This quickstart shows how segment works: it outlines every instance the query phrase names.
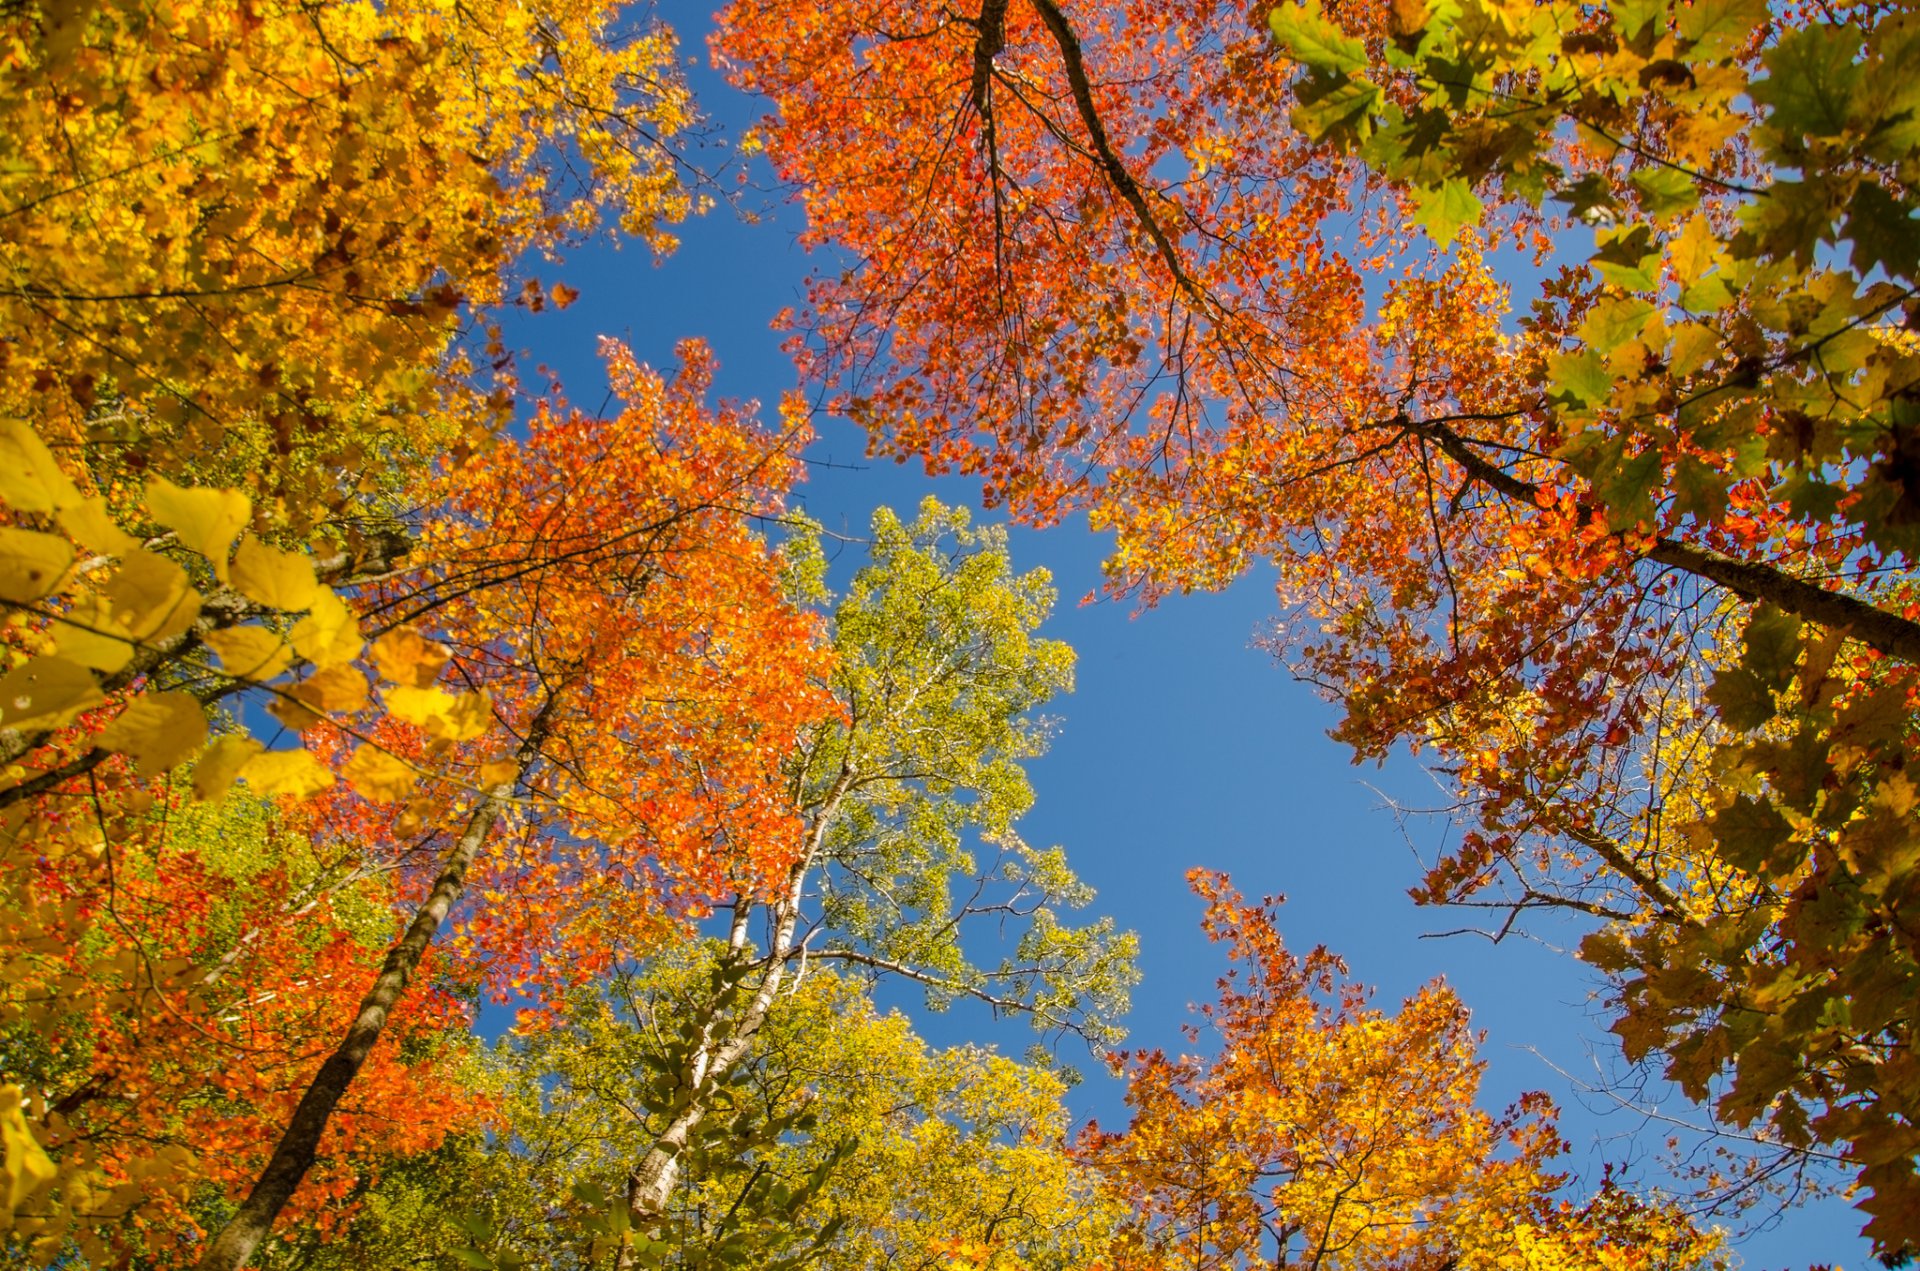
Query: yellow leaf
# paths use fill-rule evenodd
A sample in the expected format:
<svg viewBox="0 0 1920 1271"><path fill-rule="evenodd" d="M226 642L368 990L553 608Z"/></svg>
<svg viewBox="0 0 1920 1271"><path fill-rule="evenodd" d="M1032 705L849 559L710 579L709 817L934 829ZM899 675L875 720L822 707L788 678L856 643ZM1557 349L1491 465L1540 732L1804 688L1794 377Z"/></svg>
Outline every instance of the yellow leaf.
<svg viewBox="0 0 1920 1271"><path fill-rule="evenodd" d="M21 420L0 420L0 497L16 509L24 512L49 513L78 505L81 501L78 491L31 428Z"/></svg>
<svg viewBox="0 0 1920 1271"><path fill-rule="evenodd" d="M118 557L126 556L140 547L139 540L121 530L108 513L104 499L97 496L63 509L58 516L59 524L73 539L100 554Z"/></svg>
<svg viewBox="0 0 1920 1271"><path fill-rule="evenodd" d="M479 787L484 790L490 790L497 786L514 784L517 780L521 769L519 763L512 759L501 759L483 764L479 771Z"/></svg>
<svg viewBox="0 0 1920 1271"><path fill-rule="evenodd" d="M110 604L104 596L94 595L84 598L59 617L51 630L54 638L54 651L64 658L90 668L109 673L117 672L130 662L134 649L131 640L114 618Z"/></svg>
<svg viewBox="0 0 1920 1271"><path fill-rule="evenodd" d="M389 802L405 797L417 783L418 775L412 767L391 754L371 745L361 745L342 768L342 773L360 794L377 802Z"/></svg>
<svg viewBox="0 0 1920 1271"><path fill-rule="evenodd" d="M287 795L301 797L315 793L332 785L336 778L315 757L305 750L267 751L255 755L246 761L239 774L256 792L264 796Z"/></svg>
<svg viewBox="0 0 1920 1271"><path fill-rule="evenodd" d="M283 611L307 610L317 601L320 592L311 559L304 554L274 548L263 543L251 533L242 538L232 563L232 585L244 595L264 605Z"/></svg>
<svg viewBox="0 0 1920 1271"><path fill-rule="evenodd" d="M156 476L148 480L146 487L147 504L156 521L175 530L181 542L210 560L217 577L224 583L228 577L228 555L234 539L250 518L251 508L249 497L240 490L178 487L163 477Z"/></svg>
<svg viewBox="0 0 1920 1271"><path fill-rule="evenodd" d="M19 602L28 602L40 599L54 590L73 561L73 552L66 540L56 535L8 528L0 530L0 599Z"/></svg>
<svg viewBox="0 0 1920 1271"><path fill-rule="evenodd" d="M264 749L259 742L251 738L234 735L225 735L215 739L208 747L195 767L192 780L195 797L203 801L216 800L224 796L243 767Z"/></svg>
<svg viewBox="0 0 1920 1271"><path fill-rule="evenodd" d="M490 704L484 693L452 694L436 686L418 687L399 686L386 690L384 695L388 708L396 718L423 726L431 737L451 741L469 740L485 733L492 721Z"/></svg>
<svg viewBox="0 0 1920 1271"><path fill-rule="evenodd" d="M285 670L290 663L292 651L279 636L259 626L240 626L210 631L203 637L206 644L220 656L224 673L235 678L262 682L270 680Z"/></svg>
<svg viewBox="0 0 1920 1271"><path fill-rule="evenodd" d="M350 662L359 655L363 646L356 618L346 604L330 590L322 590L313 603L309 614L294 625L290 634L291 644L302 658L323 669Z"/></svg>
<svg viewBox="0 0 1920 1271"><path fill-rule="evenodd" d="M110 603L114 622L136 640L161 640L185 630L198 615L201 600L181 567L154 552L138 549L128 555L104 591Z"/></svg>
<svg viewBox="0 0 1920 1271"><path fill-rule="evenodd" d="M190 694L178 690L146 694L134 699L99 735L99 746L130 755L142 773L151 775L170 770L191 757L198 750L208 733L204 707Z"/></svg>
<svg viewBox="0 0 1920 1271"><path fill-rule="evenodd" d="M297 698L277 697L267 703L266 710L290 730L302 733L321 722L322 716Z"/></svg>
<svg viewBox="0 0 1920 1271"><path fill-rule="evenodd" d="M0 1147L4 1147L7 1182L8 1215L10 1219L28 1198L52 1181L58 1173L54 1163L34 1137L24 1115L24 1091L19 1085L0 1086Z"/></svg>
<svg viewBox="0 0 1920 1271"><path fill-rule="evenodd" d="M400 628L383 635L373 643L372 654L377 669L384 678L398 685L414 688L424 687L432 683L450 659L450 651L443 646L425 639L410 629Z"/></svg>
<svg viewBox="0 0 1920 1271"><path fill-rule="evenodd" d="M364 674L352 666L342 665L321 669L293 688L292 693L303 702L317 710L325 712L352 712L365 708L369 699L368 683Z"/></svg>
<svg viewBox="0 0 1920 1271"><path fill-rule="evenodd" d="M0 678L0 728L50 728L69 723L82 712L105 701L92 674L81 666L60 657L35 657Z"/></svg>

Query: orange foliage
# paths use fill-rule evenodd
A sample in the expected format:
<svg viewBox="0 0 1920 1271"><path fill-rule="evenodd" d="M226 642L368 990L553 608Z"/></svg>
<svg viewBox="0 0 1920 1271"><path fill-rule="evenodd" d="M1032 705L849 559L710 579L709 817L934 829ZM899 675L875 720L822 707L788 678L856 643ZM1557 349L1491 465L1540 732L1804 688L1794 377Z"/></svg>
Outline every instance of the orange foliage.
<svg viewBox="0 0 1920 1271"><path fill-rule="evenodd" d="M1128 1077L1133 1120L1124 1134L1088 1130L1077 1149L1135 1215L1115 1244L1115 1266L1138 1269L1273 1266L1329 1268L1564 1267L1675 1267L1692 1265L1718 1244L1674 1214L1638 1203L1609 1187L1590 1224L1553 1195L1564 1179L1547 1168L1563 1146L1554 1129L1554 1109L1544 1095L1530 1094L1498 1118L1475 1107L1481 1071L1466 1010L1444 983L1429 983L1390 1016L1368 1006L1368 990L1344 980L1345 964L1321 947L1300 958L1286 949L1275 926L1275 905L1249 905L1217 874L1194 870L1189 879L1208 904L1203 926L1236 963L1193 1035L1212 1034L1219 1045L1214 1056L1171 1058L1156 1050L1117 1061ZM1601 1246L1617 1247L1618 1257L1595 1255Z"/></svg>

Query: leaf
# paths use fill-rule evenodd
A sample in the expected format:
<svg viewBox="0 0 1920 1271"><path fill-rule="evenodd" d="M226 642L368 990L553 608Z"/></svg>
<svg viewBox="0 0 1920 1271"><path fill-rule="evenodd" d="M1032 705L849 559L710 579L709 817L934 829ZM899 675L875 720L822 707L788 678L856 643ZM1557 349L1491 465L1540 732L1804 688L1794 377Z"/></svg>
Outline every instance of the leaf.
<svg viewBox="0 0 1920 1271"><path fill-rule="evenodd" d="M345 664L358 657L364 645L360 637L358 620L344 601L329 589L323 589L315 599L307 616L293 626L289 638L298 656L323 669Z"/></svg>
<svg viewBox="0 0 1920 1271"><path fill-rule="evenodd" d="M174 530L182 543L208 559L218 580L226 583L228 576L228 556L234 540L251 517L251 502L243 491L228 489L182 488L163 477L154 476L146 484L146 504L157 522Z"/></svg>
<svg viewBox="0 0 1920 1271"><path fill-rule="evenodd" d="M1437 187L1419 189L1416 193L1415 221L1425 227L1439 245L1446 246L1463 229L1477 224L1482 214L1482 204L1466 180L1459 177L1449 177Z"/></svg>
<svg viewBox="0 0 1920 1271"><path fill-rule="evenodd" d="M245 596L271 608L289 612L306 610L316 602L322 590L316 579L312 561L307 555L269 547L250 533L241 539L231 565L232 585Z"/></svg>
<svg viewBox="0 0 1920 1271"><path fill-rule="evenodd" d="M204 742L208 730L204 706L190 694L179 690L138 695L98 736L99 746L130 755L142 773L153 776L172 769L192 756Z"/></svg>
<svg viewBox="0 0 1920 1271"><path fill-rule="evenodd" d="M477 784L481 790L491 790L501 786L511 786L519 779L521 766L517 760L509 758L487 762L479 768Z"/></svg>
<svg viewBox="0 0 1920 1271"><path fill-rule="evenodd" d="M427 640L409 628L400 628L384 634L375 641L371 651L376 668L381 676L397 685L412 688L422 688L433 683L452 655L445 646Z"/></svg>
<svg viewBox="0 0 1920 1271"><path fill-rule="evenodd" d="M1853 94L1862 71L1858 59L1862 35L1857 27L1818 24L1787 31L1762 57L1770 74L1751 83L1749 91L1755 101L1773 108L1767 124L1784 135L1817 137L1839 136L1845 129L1851 112Z"/></svg>
<svg viewBox="0 0 1920 1271"><path fill-rule="evenodd" d="M28 1199L55 1179L58 1172L53 1162L35 1138L24 1116L24 1091L18 1084L0 1085L0 1148L4 1148L9 1223Z"/></svg>
<svg viewBox="0 0 1920 1271"><path fill-rule="evenodd" d="M1641 196L1641 202L1648 215L1662 219L1690 209L1699 202L1699 191L1694 179L1685 173L1666 167L1645 168L1633 174L1631 181Z"/></svg>
<svg viewBox="0 0 1920 1271"><path fill-rule="evenodd" d="M1351 74L1364 70L1367 65L1366 49L1362 41L1347 34L1325 15L1317 0L1305 0L1305 3L1283 3L1274 8L1269 15L1269 26L1278 41L1295 60L1312 68L1335 74Z"/></svg>
<svg viewBox="0 0 1920 1271"><path fill-rule="evenodd" d="M369 687L365 673L349 665L336 665L318 670L290 690L298 699L325 713L352 713L365 708L369 700Z"/></svg>
<svg viewBox="0 0 1920 1271"><path fill-rule="evenodd" d="M1601 232L1597 237L1598 249L1591 258L1595 268L1605 282L1618 289L1637 291L1653 290L1655 283L1652 269L1658 260L1658 253L1653 249L1651 228L1639 223L1627 228Z"/></svg>
<svg viewBox="0 0 1920 1271"><path fill-rule="evenodd" d="M185 571L180 566L151 551L140 549L125 557L104 590L115 623L137 641L160 641L185 630L198 615L202 598L190 585Z"/></svg>
<svg viewBox="0 0 1920 1271"><path fill-rule="evenodd" d="M424 727L430 736L447 741L464 741L483 735L492 724L491 706L484 693L451 694L437 686L423 687L398 686L385 690L384 697L388 708L395 717Z"/></svg>
<svg viewBox="0 0 1920 1271"><path fill-rule="evenodd" d="M0 419L0 498L20 512L46 514L76 506L82 502L79 492L34 431L24 421Z"/></svg>
<svg viewBox="0 0 1920 1271"><path fill-rule="evenodd" d="M1706 693L1707 700L1715 706L1722 721L1730 728L1740 732L1752 731L1774 717L1776 709L1773 697L1759 677L1743 667L1722 668L1715 674L1713 683Z"/></svg>
<svg viewBox="0 0 1920 1271"><path fill-rule="evenodd" d="M305 797L331 786L336 778L312 754L304 750L263 751L246 760L239 770L239 776L258 794L269 797L282 795Z"/></svg>
<svg viewBox="0 0 1920 1271"><path fill-rule="evenodd" d="M192 785L196 798L204 802L215 801L224 796L247 763L264 749L256 739L236 735L223 735L215 739L203 753L193 772Z"/></svg>
<svg viewBox="0 0 1920 1271"><path fill-rule="evenodd" d="M1691 54L1695 60L1716 60L1734 53L1770 24L1772 15L1765 0L1693 0L1678 9L1678 27L1682 36L1694 44Z"/></svg>
<svg viewBox="0 0 1920 1271"><path fill-rule="evenodd" d="M323 716L297 697L291 696L276 696L266 703L265 709L288 730L302 734L322 722Z"/></svg>
<svg viewBox="0 0 1920 1271"><path fill-rule="evenodd" d="M74 539L94 551L107 556L123 557L140 548L139 541L121 529L107 512L105 500L96 496L79 502L60 511L57 517L62 529Z"/></svg>
<svg viewBox="0 0 1920 1271"><path fill-rule="evenodd" d="M134 652L134 643L113 616L111 604L104 595L91 595L83 598L56 619L51 629L54 641L53 651L63 658L98 671L113 673L123 669L130 661Z"/></svg>
<svg viewBox="0 0 1920 1271"><path fill-rule="evenodd" d="M1636 337L1654 315L1654 307L1645 300L1635 297L1616 297L1602 299L1585 320L1580 330L1581 339L1595 352L1603 355L1612 352Z"/></svg>
<svg viewBox="0 0 1920 1271"><path fill-rule="evenodd" d="M1770 604L1762 604L1756 607L1746 627L1742 663L1770 690L1778 692L1791 680L1800 649L1801 619Z"/></svg>
<svg viewBox="0 0 1920 1271"><path fill-rule="evenodd" d="M1553 196L1554 201L1567 204L1570 215L1578 220L1609 222L1619 210L1619 202L1611 183L1605 176L1597 173L1589 173L1576 182L1555 192Z"/></svg>
<svg viewBox="0 0 1920 1271"><path fill-rule="evenodd" d="M1549 358L1548 371L1552 385L1559 391L1553 394L1557 399L1587 406L1600 406L1608 402L1617 388L1617 380L1602 358L1591 351L1582 349L1567 353L1554 354Z"/></svg>
<svg viewBox="0 0 1920 1271"><path fill-rule="evenodd" d="M58 585L73 561L73 553L67 541L59 536L12 528L0 528L0 599L23 603L36 601L51 593Z"/></svg>
<svg viewBox="0 0 1920 1271"><path fill-rule="evenodd" d="M363 743L341 768L341 775L363 796L376 802L392 802L405 798L418 785L419 775L414 767L379 747Z"/></svg>
<svg viewBox="0 0 1920 1271"><path fill-rule="evenodd" d="M281 674L290 665L292 650L279 636L261 626L245 625L208 631L203 638L204 642L220 656L222 673L237 679L266 682Z"/></svg>
<svg viewBox="0 0 1920 1271"><path fill-rule="evenodd" d="M1318 138L1364 137L1369 130L1369 119L1383 100L1381 89L1367 81L1343 78L1336 82L1305 85L1298 91L1299 103L1292 117L1295 126L1309 135Z"/></svg>
<svg viewBox="0 0 1920 1271"><path fill-rule="evenodd" d="M1868 178L1858 185L1849 204L1844 235L1855 244L1850 259L1855 270L1864 275L1879 264L1891 277L1911 280L1920 266L1920 220L1916 220L1914 210L1890 196L1878 182Z"/></svg>
<svg viewBox="0 0 1920 1271"><path fill-rule="evenodd" d="M41 729L58 727L70 722L83 712L103 703L105 699L93 674L80 665L59 657L43 656L34 658L0 677L0 727L16 729Z"/></svg>

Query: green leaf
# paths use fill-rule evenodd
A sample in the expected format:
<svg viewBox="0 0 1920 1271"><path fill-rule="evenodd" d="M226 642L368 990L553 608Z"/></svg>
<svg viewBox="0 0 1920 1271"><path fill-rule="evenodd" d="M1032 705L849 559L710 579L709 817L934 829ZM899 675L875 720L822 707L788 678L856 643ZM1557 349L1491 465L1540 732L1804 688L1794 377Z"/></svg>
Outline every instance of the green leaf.
<svg viewBox="0 0 1920 1271"><path fill-rule="evenodd" d="M1558 390L1553 396L1558 400L1567 400L1581 405L1596 406L1605 405L1616 389L1616 379L1602 357L1590 350L1583 349L1568 353L1558 354L1549 359L1548 370L1553 387Z"/></svg>
<svg viewBox="0 0 1920 1271"><path fill-rule="evenodd" d="M1609 526L1616 530L1624 530L1653 519L1654 511L1652 494L1660 482L1662 471L1661 457L1657 451L1647 450L1623 460L1611 468L1598 471L1593 476L1595 491L1607 505Z"/></svg>
<svg viewBox="0 0 1920 1271"><path fill-rule="evenodd" d="M1616 0L1609 7L1619 32L1623 39L1629 42L1637 41L1655 21L1664 23L1668 10L1667 0Z"/></svg>
<svg viewBox="0 0 1920 1271"><path fill-rule="evenodd" d="M1694 0L1678 10L1678 25L1681 35L1693 43L1693 60L1717 60L1743 47L1752 36L1770 22L1771 16L1766 0Z"/></svg>
<svg viewBox="0 0 1920 1271"><path fill-rule="evenodd" d="M1579 181L1554 193L1553 200L1568 205L1570 215L1583 220L1593 220L1596 213L1602 213L1610 221L1617 213L1620 206L1611 183L1603 174L1589 173Z"/></svg>
<svg viewBox="0 0 1920 1271"><path fill-rule="evenodd" d="M1715 521L1726 509L1728 480L1725 475L1693 456L1685 455L1676 460L1674 476L1674 510L1681 515L1690 515L1702 523Z"/></svg>
<svg viewBox="0 0 1920 1271"><path fill-rule="evenodd" d="M1293 115L1294 125L1314 139L1336 139L1351 133L1363 138L1369 130L1368 120L1383 100L1381 89L1367 81L1342 78L1334 83L1302 86L1298 92L1300 103Z"/></svg>
<svg viewBox="0 0 1920 1271"><path fill-rule="evenodd" d="M1579 333L1582 340L1595 352L1604 355L1613 351L1636 337L1655 313L1654 306L1645 300L1631 297L1610 297L1599 302L1583 323Z"/></svg>
<svg viewBox="0 0 1920 1271"><path fill-rule="evenodd" d="M1737 794L1732 804L1712 817L1710 823L1721 858L1750 874L1760 873L1792 835L1791 826L1771 802Z"/></svg>
<svg viewBox="0 0 1920 1271"><path fill-rule="evenodd" d="M1304 0L1304 3L1285 3L1273 9L1269 16L1269 26L1278 41L1294 59L1314 69L1340 75L1350 74L1363 70L1367 64L1366 50L1362 41L1347 34L1325 15L1317 0Z"/></svg>
<svg viewBox="0 0 1920 1271"><path fill-rule="evenodd" d="M1800 649L1801 619L1770 604L1762 604L1756 607L1746 627L1742 664L1768 688L1775 691L1782 689L1790 682Z"/></svg>
<svg viewBox="0 0 1920 1271"><path fill-rule="evenodd" d="M1743 667L1730 667L1719 670L1705 696L1716 709L1723 723L1737 732L1751 731L1773 718L1776 712L1773 696L1763 681L1751 671Z"/></svg>
<svg viewBox="0 0 1920 1271"><path fill-rule="evenodd" d="M1642 206L1650 216L1665 218L1689 210L1699 202L1699 190L1694 180L1685 173L1669 167L1645 168L1633 174L1631 181L1639 193Z"/></svg>
<svg viewBox="0 0 1920 1271"><path fill-rule="evenodd" d="M1854 245L1850 262L1862 276L1879 264L1890 277L1912 280L1920 265L1920 220L1916 220L1914 209L1894 199L1874 180L1862 180L1848 205L1845 235Z"/></svg>
<svg viewBox="0 0 1920 1271"><path fill-rule="evenodd" d="M1423 188L1416 192L1416 204L1413 219L1424 227L1439 245L1444 246L1450 243L1460 230L1478 224L1484 207L1465 179L1458 177L1449 177L1438 186Z"/></svg>
<svg viewBox="0 0 1920 1271"><path fill-rule="evenodd" d="M1652 232L1649 226L1641 224L1602 233L1598 236L1599 248L1591 258L1596 270L1607 283L1622 290L1637 291L1651 291L1655 285L1653 270L1659 258L1652 241Z"/></svg>
<svg viewBox="0 0 1920 1271"><path fill-rule="evenodd" d="M1753 82L1748 91L1755 101L1772 108L1766 123L1784 138L1837 136L1845 130L1850 114L1853 94L1860 76L1861 33L1857 28L1819 24L1787 32L1762 58L1770 74Z"/></svg>

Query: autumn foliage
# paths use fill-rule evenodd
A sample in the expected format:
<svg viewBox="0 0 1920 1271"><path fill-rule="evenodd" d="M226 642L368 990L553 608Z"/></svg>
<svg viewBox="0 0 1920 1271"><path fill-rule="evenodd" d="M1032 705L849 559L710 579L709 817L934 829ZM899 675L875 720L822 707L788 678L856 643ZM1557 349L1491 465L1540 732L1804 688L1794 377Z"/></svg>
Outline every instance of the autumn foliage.
<svg viewBox="0 0 1920 1271"><path fill-rule="evenodd" d="M888 454L982 477L989 499L1038 524L1078 511L1113 536L1110 588L1151 601L1269 565L1279 581L1274 653L1343 706L1338 735L1364 760L1411 748L1447 776L1463 833L1414 890L1422 901L1487 908L1494 936L1548 906L1599 922L1594 961L1619 978L1618 1033L1724 1119L1782 1148L1769 1169L1837 1148L1867 1188L1873 1236L1895 1256L1915 1237L1910 1094L1914 828L1899 766L1912 711L1898 706L1920 649L1911 593L1915 212L1911 14L1895 8L1800 9L1731 2L1600 6L1488 2L1090 5L1010 0L937 16L892 0L773 6L738 0L716 45L738 81L770 100L760 137L808 210L810 242L844 249L850 266L821 270L788 322L799 367Z"/></svg>
<svg viewBox="0 0 1920 1271"><path fill-rule="evenodd" d="M595 412L522 384L502 323L572 303L564 255L592 235L670 252L676 224L713 201L673 32L610 0L17 0L0 10L0 1260L11 1266L375 1267L439 1256L482 1267L1242 1267L1674 1271L1722 1264L1721 1238L1677 1201L1562 1175L1550 1101L1487 1112L1467 1009L1439 980L1386 1013L1328 951L1289 952L1274 908L1192 875L1234 968L1191 1036L1208 1054L1122 1057L1132 1124L1069 1137L1060 1077L971 1048L932 1052L872 996L884 979L1109 1048L1134 975L1131 935L1063 916L1092 899L1064 856L1020 837L1048 701L1072 685L1072 651L1038 635L1054 592L960 509L874 514L868 562L835 598L815 529L787 509L810 435L807 407L713 402L714 358L696 341L660 370L603 341L610 394ZM1579 921L1622 1048L1759 1146L1686 1203L1731 1206L1838 1157L1888 1259L1920 1247L1916 729L1920 451L1914 16L1897 6L1772 8L1755 0L1301 2L734 0L718 18L715 57L772 112L750 136L803 205L824 265L784 324L805 383L892 456L978 477L988 500L1037 525L1080 514L1111 539L1110 590L1152 602L1272 567L1282 610L1269 647L1344 709L1335 735L1364 760L1411 749L1447 783L1460 832L1413 887L1422 902L1483 908L1497 940L1548 908ZM474 1036L483 1005L516 1006L516 1031L491 1051Z"/></svg>
<svg viewBox="0 0 1920 1271"><path fill-rule="evenodd" d="M1367 989L1347 980L1341 960L1321 947L1299 957L1286 949L1276 928L1277 906L1249 904L1219 875L1195 870L1190 881L1207 904L1204 926L1210 938L1225 944L1233 967L1190 1035L1217 1047L1214 1055L1170 1057L1156 1050L1122 1061L1133 1119L1123 1134L1090 1128L1075 1147L1131 1214L1115 1241L1114 1266L1121 1268L1355 1267L1678 1268L1713 1264L1717 1242L1677 1212L1648 1207L1609 1192L1584 1211L1555 1195L1567 1179L1550 1168L1562 1149L1550 1099L1533 1093L1497 1117L1475 1105L1482 1065L1464 1006L1442 982L1429 983L1389 1015L1369 1006Z"/></svg>

